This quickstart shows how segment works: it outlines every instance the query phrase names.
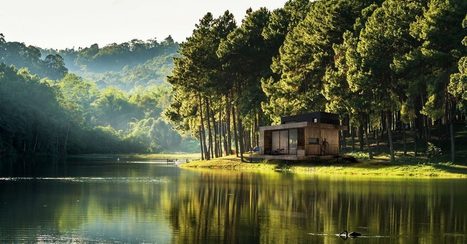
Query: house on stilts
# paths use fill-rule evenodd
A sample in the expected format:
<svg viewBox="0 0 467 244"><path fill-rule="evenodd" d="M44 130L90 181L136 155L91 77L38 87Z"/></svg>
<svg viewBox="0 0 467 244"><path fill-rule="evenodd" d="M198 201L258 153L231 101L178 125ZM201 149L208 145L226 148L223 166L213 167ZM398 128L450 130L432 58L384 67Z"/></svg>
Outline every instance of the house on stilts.
<svg viewBox="0 0 467 244"><path fill-rule="evenodd" d="M338 115L324 112L315 112L311 113L292 116L282 117L280 125L264 126L259 128L259 153L253 156L255 158L284 160L305 160L319 158L333 158L339 156L340 142L340 130L347 130L346 126L341 126Z"/></svg>

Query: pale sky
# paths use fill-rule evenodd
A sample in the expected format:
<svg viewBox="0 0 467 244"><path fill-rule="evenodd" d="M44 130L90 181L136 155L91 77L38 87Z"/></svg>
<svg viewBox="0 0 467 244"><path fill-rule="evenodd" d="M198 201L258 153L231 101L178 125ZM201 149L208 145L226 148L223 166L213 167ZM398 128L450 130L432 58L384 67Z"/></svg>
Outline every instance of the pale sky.
<svg viewBox="0 0 467 244"><path fill-rule="evenodd" d="M170 34L177 41L184 41L192 32L194 26L205 13L210 12L217 17L228 9L234 14L238 24L244 16L247 8L251 7L256 10L260 7L266 7L271 10L277 8L282 7L286 0L0 0L0 33L4 33L6 41L19 41L31 45L47 48L75 48L88 46L96 42L101 46L114 42L119 43L136 38L144 40L155 37L161 41Z"/></svg>

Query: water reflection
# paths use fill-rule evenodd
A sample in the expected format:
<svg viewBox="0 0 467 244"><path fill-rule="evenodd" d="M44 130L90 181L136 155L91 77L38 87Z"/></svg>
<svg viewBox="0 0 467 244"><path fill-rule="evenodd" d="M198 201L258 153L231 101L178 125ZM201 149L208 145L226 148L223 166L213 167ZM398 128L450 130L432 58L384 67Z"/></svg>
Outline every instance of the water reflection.
<svg viewBox="0 0 467 244"><path fill-rule="evenodd" d="M57 242L96 241L178 243L341 243L345 241L334 235L344 230L360 231L364 236L357 241L361 243L467 243L467 197L465 180L418 180L414 181L361 179L319 178L304 178L280 173L260 174L254 173L181 170L175 167L151 164L128 164L108 162L69 162L55 165L51 169L43 164L34 164L36 168L21 171L16 169L5 171L5 165L1 166L0 183L0 242L16 241L21 242L36 241Z"/></svg>

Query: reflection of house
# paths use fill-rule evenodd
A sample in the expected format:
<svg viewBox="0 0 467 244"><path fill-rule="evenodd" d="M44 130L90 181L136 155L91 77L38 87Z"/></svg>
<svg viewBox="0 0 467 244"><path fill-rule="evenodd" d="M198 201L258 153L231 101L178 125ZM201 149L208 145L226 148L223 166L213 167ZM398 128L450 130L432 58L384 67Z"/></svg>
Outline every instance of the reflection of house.
<svg viewBox="0 0 467 244"><path fill-rule="evenodd" d="M321 112L312 113L286 117L281 117L281 125L266 126L260 127L260 134L259 143L260 151L257 157L269 159L296 160L300 160L324 156L337 156L339 153L339 131L346 128L340 125L338 115Z"/></svg>

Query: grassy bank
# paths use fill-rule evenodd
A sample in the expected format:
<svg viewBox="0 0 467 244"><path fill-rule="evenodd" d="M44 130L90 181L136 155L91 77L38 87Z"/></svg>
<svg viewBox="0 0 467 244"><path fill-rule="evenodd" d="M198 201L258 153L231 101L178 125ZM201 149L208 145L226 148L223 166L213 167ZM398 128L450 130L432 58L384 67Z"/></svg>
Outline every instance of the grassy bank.
<svg viewBox="0 0 467 244"><path fill-rule="evenodd" d="M240 162L240 159L232 156L206 161L194 161L183 164L179 167L186 168L221 169L235 170L258 171L280 171L289 172L297 174L310 175L331 175L385 177L427 178L467 178L467 166L450 164L451 163L410 163L406 164L398 163L392 164L382 159L360 161L357 163L351 163L339 164L326 162L312 163L307 163L287 164L278 162L266 161L255 163Z"/></svg>

